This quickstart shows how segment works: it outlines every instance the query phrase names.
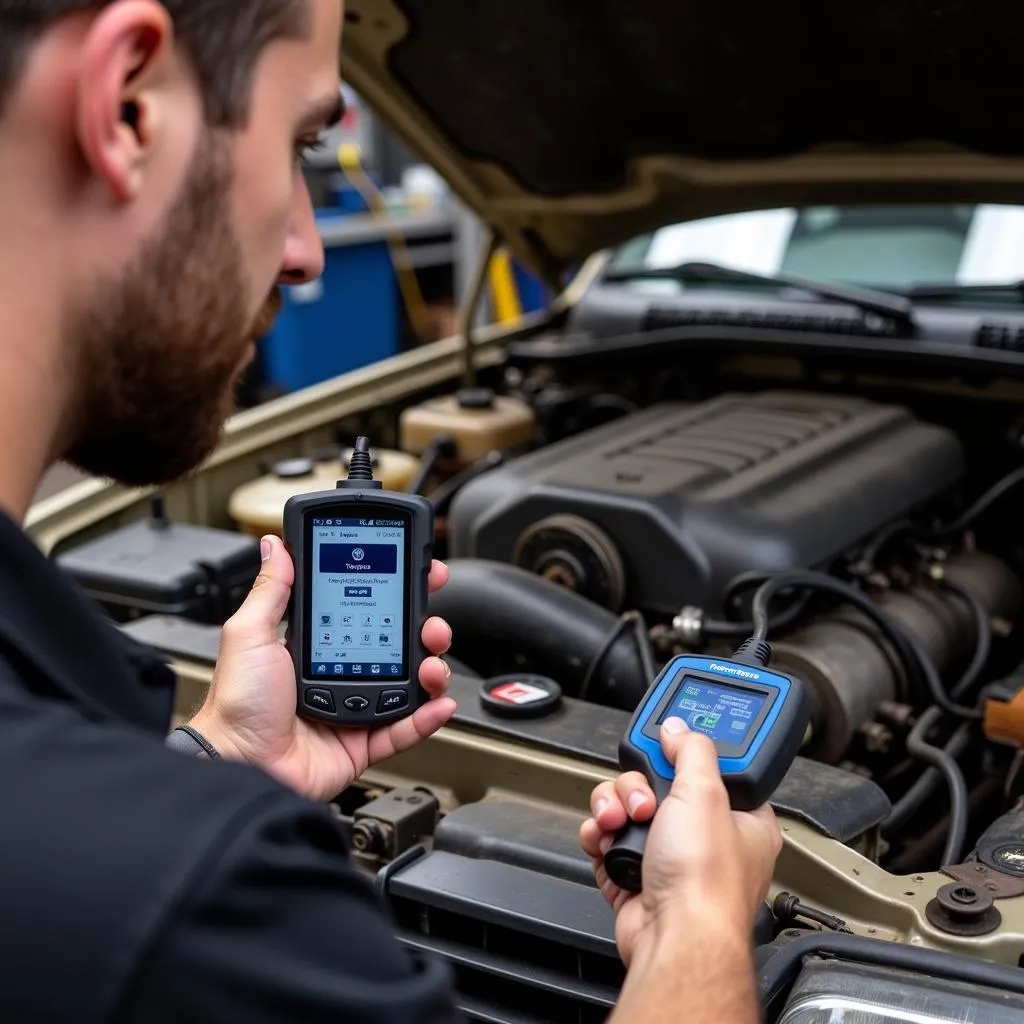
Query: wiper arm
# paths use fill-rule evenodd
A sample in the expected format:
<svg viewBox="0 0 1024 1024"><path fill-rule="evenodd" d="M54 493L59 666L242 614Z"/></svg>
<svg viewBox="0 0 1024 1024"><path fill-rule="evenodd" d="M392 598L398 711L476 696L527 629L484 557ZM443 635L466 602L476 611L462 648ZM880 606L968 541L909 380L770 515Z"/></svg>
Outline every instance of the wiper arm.
<svg viewBox="0 0 1024 1024"><path fill-rule="evenodd" d="M821 282L791 275L762 275L709 262L685 262L673 266L659 267L627 266L609 270L604 273L603 281L622 282L641 279L659 279L686 282L713 281L733 281L795 288L826 300L849 304L863 311L891 319L909 331L915 329L914 306L909 298L852 286Z"/></svg>
<svg viewBox="0 0 1024 1024"><path fill-rule="evenodd" d="M962 284L954 282L916 285L904 290L903 294L911 298L928 299L954 298L976 294L1018 294L1024 300L1024 280L1019 281L972 284Z"/></svg>

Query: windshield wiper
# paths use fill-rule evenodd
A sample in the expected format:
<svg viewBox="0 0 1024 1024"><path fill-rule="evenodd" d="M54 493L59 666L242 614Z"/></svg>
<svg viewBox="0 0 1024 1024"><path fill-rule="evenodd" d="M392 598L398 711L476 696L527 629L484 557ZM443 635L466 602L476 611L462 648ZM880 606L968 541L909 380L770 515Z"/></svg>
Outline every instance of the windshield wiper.
<svg viewBox="0 0 1024 1024"><path fill-rule="evenodd" d="M673 266L665 267L625 266L605 271L602 280L612 282L624 282L641 279L659 279L683 282L732 281L795 288L825 300L840 302L892 320L911 332L916 326L913 303L907 298L877 291L839 284L827 283L789 275L762 275L709 262L685 262Z"/></svg>
<svg viewBox="0 0 1024 1024"><path fill-rule="evenodd" d="M903 290L903 294L911 298L928 299L957 298L955 297L988 294L1018 294L1024 300L1024 279L1019 281L967 284L951 282L934 284L919 284Z"/></svg>

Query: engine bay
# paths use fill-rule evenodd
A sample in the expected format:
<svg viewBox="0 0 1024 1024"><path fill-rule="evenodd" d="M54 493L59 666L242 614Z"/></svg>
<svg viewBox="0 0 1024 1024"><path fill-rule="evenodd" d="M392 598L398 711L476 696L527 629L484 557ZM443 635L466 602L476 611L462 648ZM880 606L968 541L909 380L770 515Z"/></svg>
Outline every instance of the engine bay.
<svg viewBox="0 0 1024 1024"><path fill-rule="evenodd" d="M457 716L438 736L375 771L333 803L360 860L387 896L408 945L438 952L456 965L461 991L483 1020L497 1005L529 1013L539 986L552 995L551 1021L603 1020L621 982L611 920L575 838L593 784L617 773L617 742L655 673L677 653L726 657L747 634L758 590L776 580L769 618L773 668L801 677L812 697L812 724L800 756L773 799L787 841L755 944L773 957L856 938L1017 967L1024 959L1024 810L1020 748L1024 740L1024 651L1019 624L1024 598L1024 555L1014 529L1021 432L1011 402L984 403L969 388L952 395L820 376L780 382L769 374L681 375L671 366L564 368L525 359L486 375L485 386L429 389L404 397L385 414L343 420L330 441L280 453L255 474L213 488L223 496L223 515L200 527L155 499L148 516L98 529L61 547L54 556L128 633L170 656L190 696L209 681L220 624L243 597L259 535L280 529L283 504L294 494L330 489L344 474L354 432L376 428L375 470L386 488L427 494L435 508L438 554L450 564L450 584L432 598L430 610L452 624ZM482 683L499 677L521 683L542 679L562 696L541 715L521 706L501 713L481 697Z"/></svg>

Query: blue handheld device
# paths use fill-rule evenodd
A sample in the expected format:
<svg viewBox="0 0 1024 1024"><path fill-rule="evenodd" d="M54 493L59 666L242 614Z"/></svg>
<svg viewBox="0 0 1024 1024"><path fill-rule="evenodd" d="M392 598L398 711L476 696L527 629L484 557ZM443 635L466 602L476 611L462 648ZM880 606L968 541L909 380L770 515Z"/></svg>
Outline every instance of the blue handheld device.
<svg viewBox="0 0 1024 1024"><path fill-rule="evenodd" d="M691 729L709 735L716 745L720 770L733 810L752 810L764 804L779 785L802 745L809 721L809 706L804 685L797 679L768 669L756 661L739 660L740 651L733 660L680 655L668 663L653 683L635 713L618 749L623 771L639 771L648 779L659 805L668 796L675 772L661 749L660 726L669 717L681 717ZM605 868L612 882L626 891L640 892L642 858L650 823L627 823L605 855Z"/></svg>

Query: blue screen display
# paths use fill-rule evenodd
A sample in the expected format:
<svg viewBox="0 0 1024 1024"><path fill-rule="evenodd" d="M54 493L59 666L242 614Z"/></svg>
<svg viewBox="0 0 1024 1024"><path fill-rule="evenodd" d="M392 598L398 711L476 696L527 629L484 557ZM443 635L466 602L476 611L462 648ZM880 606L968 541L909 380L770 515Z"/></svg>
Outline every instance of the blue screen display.
<svg viewBox="0 0 1024 1024"><path fill-rule="evenodd" d="M729 744L742 745L747 741L750 730L767 700L768 695L721 685L693 677L685 677L676 695L659 720L659 724L669 717L681 717L691 729L702 732L714 740Z"/></svg>
<svg viewBox="0 0 1024 1024"><path fill-rule="evenodd" d="M316 569L312 581L312 630L309 654L311 676L384 680L403 677L406 655L404 636L404 604L406 525L401 519L313 519L313 563Z"/></svg>

